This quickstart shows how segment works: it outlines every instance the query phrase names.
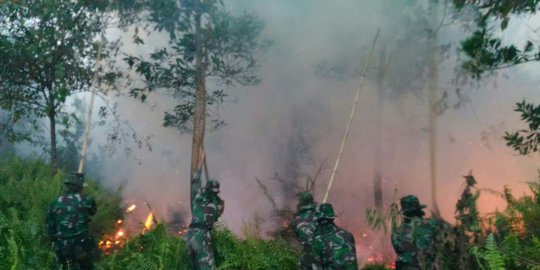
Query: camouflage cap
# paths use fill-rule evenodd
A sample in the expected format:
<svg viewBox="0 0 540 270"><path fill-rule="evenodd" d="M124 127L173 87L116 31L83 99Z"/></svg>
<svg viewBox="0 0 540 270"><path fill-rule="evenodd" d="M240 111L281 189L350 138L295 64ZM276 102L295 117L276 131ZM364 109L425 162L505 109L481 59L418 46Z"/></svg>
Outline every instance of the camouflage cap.
<svg viewBox="0 0 540 270"><path fill-rule="evenodd" d="M76 172L72 172L63 180L64 185L70 185L82 188L83 187L84 179L84 174L82 173Z"/></svg>
<svg viewBox="0 0 540 270"><path fill-rule="evenodd" d="M420 204L418 199L416 196L412 195L408 195L401 198L400 201L402 211L415 210L421 209L426 207L426 205L424 205Z"/></svg>
<svg viewBox="0 0 540 270"><path fill-rule="evenodd" d="M323 203L319 205L317 215L317 219L332 219L336 218L336 216L333 208L331 204L327 203Z"/></svg>
<svg viewBox="0 0 540 270"><path fill-rule="evenodd" d="M207 181L206 185L206 189L209 190L219 190L220 186L220 184L217 180L213 179L211 179Z"/></svg>

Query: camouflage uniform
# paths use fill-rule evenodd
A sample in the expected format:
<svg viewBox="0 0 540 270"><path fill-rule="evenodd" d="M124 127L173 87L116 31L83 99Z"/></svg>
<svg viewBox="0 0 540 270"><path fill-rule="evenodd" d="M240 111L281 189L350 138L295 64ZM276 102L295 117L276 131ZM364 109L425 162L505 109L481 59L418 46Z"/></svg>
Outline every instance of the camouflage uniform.
<svg viewBox="0 0 540 270"><path fill-rule="evenodd" d="M311 194L307 192L303 192L299 194L299 202L297 206L297 213L289 225L289 226L294 232L302 248L299 264L299 270L307 270L312 269L313 260L311 250L314 233L317 227L316 212L316 205Z"/></svg>
<svg viewBox="0 0 540 270"><path fill-rule="evenodd" d="M406 270L429 269L433 262L435 254L434 251L434 242L437 225L436 219L423 219L425 212L421 209L426 207L420 204L417 197L412 195L408 195L400 199L401 208L404 218L403 223L392 232L392 244L397 255L396 266L397 270L401 269Z"/></svg>
<svg viewBox="0 0 540 270"><path fill-rule="evenodd" d="M192 205L192 220L186 235L186 240L188 244L190 257L191 257L194 269L200 270L215 269L214 254L212 248L212 244L211 231L214 224L222 214L224 210L224 201L218 196L219 188L219 182L215 180L209 180L204 188L200 187L201 170L197 170L192 180L193 189L194 193L192 195L193 200Z"/></svg>
<svg viewBox="0 0 540 270"><path fill-rule="evenodd" d="M48 236L54 241L58 263L61 269L93 269L93 260L98 252L96 245L88 230L88 224L92 216L96 213L97 207L93 198L81 194L83 183L83 175L78 173L72 173L74 174L65 181L65 192L53 202L51 204L47 216L46 223Z"/></svg>
<svg viewBox="0 0 540 270"><path fill-rule="evenodd" d="M336 226L332 220L336 217L331 204L324 203L319 206L318 226L315 235L312 248L312 255L314 260L313 269L320 270L357 270L358 268L356 256L355 241L353 235L349 232Z"/></svg>

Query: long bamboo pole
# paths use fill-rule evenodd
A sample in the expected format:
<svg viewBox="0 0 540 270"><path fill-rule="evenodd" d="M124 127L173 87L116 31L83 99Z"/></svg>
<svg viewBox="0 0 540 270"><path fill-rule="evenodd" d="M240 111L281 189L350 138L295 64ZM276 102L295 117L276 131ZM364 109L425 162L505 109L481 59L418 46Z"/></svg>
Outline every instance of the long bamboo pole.
<svg viewBox="0 0 540 270"><path fill-rule="evenodd" d="M86 126L85 128L83 141L82 150L80 155L80 159L77 173L83 173L85 157L87 152L89 137L89 133L91 128L92 122L91 124L92 118L93 106L96 93L95 87L93 88L90 99L89 106L87 114Z"/></svg>
<svg viewBox="0 0 540 270"><path fill-rule="evenodd" d="M85 129L84 134L82 147L79 164L77 172L82 174L84 170L84 165L85 157L87 152L89 139L89 135L92 124L92 120L93 106L96 94L98 87L98 73L101 62L102 50L104 42L103 40L103 36L107 27L107 21L106 21L101 31L100 36L100 41L98 45L96 61L95 66L95 70L91 85L92 86L92 90L88 109ZM108 5L106 13L110 10L110 5Z"/></svg>
<svg viewBox="0 0 540 270"><path fill-rule="evenodd" d="M327 188L325 195L323 199L323 203L326 202L334 181L336 172L339 164L344 147L348 137L350 128L356 109L359 97L362 87L364 79L370 64L374 48L379 35L379 30L378 28L372 43L369 53L368 58L363 71L360 79L360 83L356 94L351 112L349 118L346 129L340 148L329 182Z"/></svg>

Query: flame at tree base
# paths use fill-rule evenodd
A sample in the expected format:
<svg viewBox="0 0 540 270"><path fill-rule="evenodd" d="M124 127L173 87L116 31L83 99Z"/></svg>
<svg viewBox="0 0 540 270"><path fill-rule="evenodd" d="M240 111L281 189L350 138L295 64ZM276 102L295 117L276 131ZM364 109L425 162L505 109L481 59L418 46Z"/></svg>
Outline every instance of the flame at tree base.
<svg viewBox="0 0 540 270"><path fill-rule="evenodd" d="M104 236L98 243L98 247L105 255L109 255L113 252L117 251L123 248L125 244L126 240L126 233L124 229L122 228L123 222L122 220L118 220L116 224L116 229L114 235L111 236L109 235Z"/></svg>

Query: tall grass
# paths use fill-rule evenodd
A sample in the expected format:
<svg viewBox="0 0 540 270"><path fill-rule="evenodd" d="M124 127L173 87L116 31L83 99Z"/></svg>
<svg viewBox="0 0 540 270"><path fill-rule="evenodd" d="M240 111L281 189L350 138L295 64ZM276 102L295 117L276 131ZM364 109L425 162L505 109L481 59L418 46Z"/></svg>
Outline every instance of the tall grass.
<svg viewBox="0 0 540 270"><path fill-rule="evenodd" d="M54 261L54 255L51 251L50 242L44 237L44 222L49 203L60 192L60 174L53 175L49 165L36 160L25 160L18 158L3 158L0 163L0 269L50 269Z"/></svg>
<svg viewBox="0 0 540 270"><path fill-rule="evenodd" d="M45 232L45 218L49 205L62 191L62 182L63 172L54 173L48 164L43 161L12 156L0 158L0 269L21 270L44 269L53 269L55 261L52 245ZM169 233L166 224L158 224L154 229L129 240L122 249L107 256L103 255L96 261L96 269L118 270L125 269L131 270L148 269L178 270L191 269L185 243L181 237ZM220 225L213 231L214 247L218 269L252 270L261 269L296 269L296 262L299 252L281 240L262 240L255 234L247 234L241 238L235 235L225 225ZM117 220L122 217L122 210L120 206L122 200L120 191L112 192L105 190L96 181L88 180L84 192L94 197L98 205L98 211L90 224L91 230L96 239L112 234Z"/></svg>
<svg viewBox="0 0 540 270"><path fill-rule="evenodd" d="M52 244L45 234L45 218L50 204L62 191L62 172L53 172L49 164L37 159L10 156L0 158L0 269L22 270L39 269L53 269L55 262L55 258L52 248ZM92 225L92 231L98 236L108 230L121 212L119 195L104 190L94 181L88 181L89 185L84 192L95 197L97 202L100 207Z"/></svg>

